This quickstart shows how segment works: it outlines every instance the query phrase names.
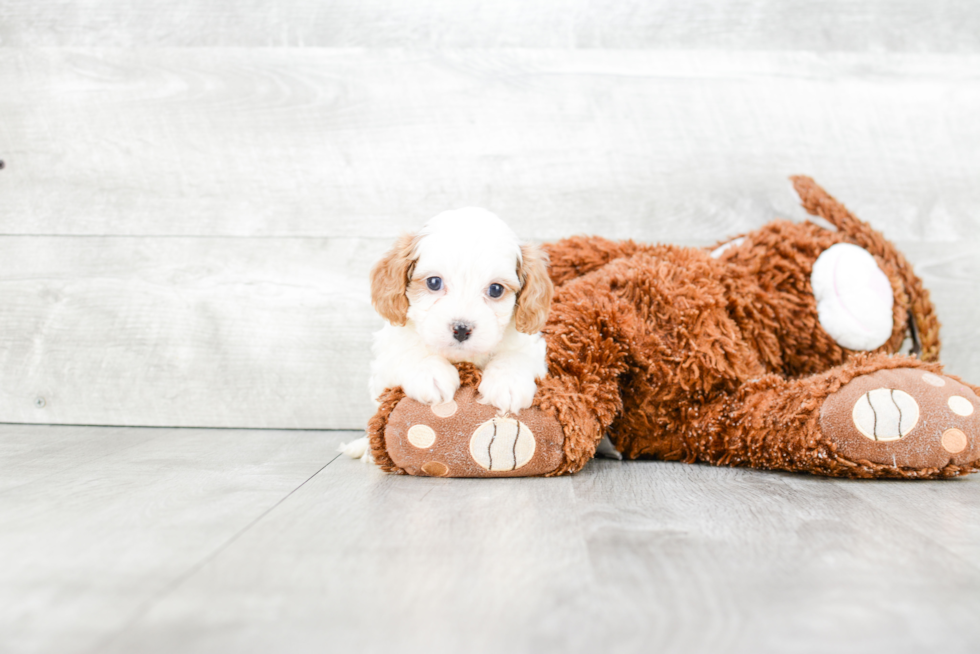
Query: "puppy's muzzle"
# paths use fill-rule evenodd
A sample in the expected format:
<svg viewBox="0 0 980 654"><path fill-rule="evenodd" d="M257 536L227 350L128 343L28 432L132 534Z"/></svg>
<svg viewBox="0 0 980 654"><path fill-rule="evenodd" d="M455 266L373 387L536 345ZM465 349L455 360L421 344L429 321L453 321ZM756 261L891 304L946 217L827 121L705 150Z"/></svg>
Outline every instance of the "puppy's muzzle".
<svg viewBox="0 0 980 654"><path fill-rule="evenodd" d="M457 322L452 325L454 339L461 343L467 340L470 336L473 330L472 326L461 322Z"/></svg>

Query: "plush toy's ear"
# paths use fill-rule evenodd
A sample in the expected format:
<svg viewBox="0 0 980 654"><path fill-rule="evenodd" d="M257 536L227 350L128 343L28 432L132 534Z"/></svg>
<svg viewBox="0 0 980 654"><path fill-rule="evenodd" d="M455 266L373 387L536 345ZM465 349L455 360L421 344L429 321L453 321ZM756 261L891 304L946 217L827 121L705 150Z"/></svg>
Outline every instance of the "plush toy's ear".
<svg viewBox="0 0 980 654"><path fill-rule="evenodd" d="M928 291L906 258L882 234L860 219L810 178L805 176L792 176L792 181L805 209L809 213L823 218L830 222L852 242L893 266L904 287L905 297L896 294L896 303L903 304L908 312L908 330L913 342L913 352L924 361L938 361L941 344L939 336L940 324ZM906 324L894 324L897 340L896 351L905 332Z"/></svg>
<svg viewBox="0 0 980 654"><path fill-rule="evenodd" d="M371 270L371 288L372 304L379 314L393 325L402 326L406 323L409 303L406 293L408 283L415 263L414 252L417 241L417 235L407 234L399 238L393 247Z"/></svg>
<svg viewBox="0 0 980 654"><path fill-rule="evenodd" d="M547 272L547 255L536 246L521 245L522 259L518 267L518 276L521 286L518 296L515 313L516 324L518 331L530 334L538 333L546 323L554 290Z"/></svg>

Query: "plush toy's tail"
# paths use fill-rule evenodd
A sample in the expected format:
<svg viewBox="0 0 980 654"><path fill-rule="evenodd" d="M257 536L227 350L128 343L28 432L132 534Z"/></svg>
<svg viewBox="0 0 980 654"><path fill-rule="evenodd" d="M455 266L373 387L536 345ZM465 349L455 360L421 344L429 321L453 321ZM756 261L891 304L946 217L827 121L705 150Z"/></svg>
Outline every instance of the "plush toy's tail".
<svg viewBox="0 0 980 654"><path fill-rule="evenodd" d="M904 283L907 307L910 317L909 331L913 344L913 351L922 361L938 361L940 346L939 331L940 325L928 292L915 274L911 265L900 252L875 229L855 216L843 205L807 176L793 176L791 179L804 207L810 214L821 217L833 224L855 244L861 246L872 254L892 263ZM895 300L902 301L902 297Z"/></svg>

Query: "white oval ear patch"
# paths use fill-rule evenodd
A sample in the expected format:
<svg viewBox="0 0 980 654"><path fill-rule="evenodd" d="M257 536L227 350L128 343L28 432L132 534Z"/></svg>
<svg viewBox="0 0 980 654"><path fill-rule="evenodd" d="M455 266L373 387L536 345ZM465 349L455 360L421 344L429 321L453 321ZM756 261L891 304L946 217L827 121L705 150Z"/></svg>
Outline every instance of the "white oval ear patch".
<svg viewBox="0 0 980 654"><path fill-rule="evenodd" d="M854 424L858 431L871 440L882 441L894 441L906 436L917 424L919 417L919 406L911 396L903 391L885 388L880 388L865 393L855 404L852 414Z"/></svg>
<svg viewBox="0 0 980 654"><path fill-rule="evenodd" d="M524 424L516 419L496 417L480 425L473 434L470 441L470 453L474 460L483 468L490 471L509 471L524 467L533 457L536 445L532 431Z"/></svg>
<svg viewBox="0 0 980 654"><path fill-rule="evenodd" d="M872 255L859 246L847 243L837 243L821 253L814 264L811 275L811 285L815 296L820 324L829 335L842 347L853 350L873 350L883 345L891 336L893 328L893 292L887 276L881 271Z"/></svg>

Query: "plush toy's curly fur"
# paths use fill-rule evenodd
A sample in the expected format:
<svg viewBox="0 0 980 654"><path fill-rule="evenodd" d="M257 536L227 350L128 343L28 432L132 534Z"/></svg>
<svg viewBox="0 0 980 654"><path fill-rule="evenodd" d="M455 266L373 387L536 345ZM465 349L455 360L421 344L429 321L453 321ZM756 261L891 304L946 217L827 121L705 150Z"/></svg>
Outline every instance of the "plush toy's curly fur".
<svg viewBox="0 0 980 654"><path fill-rule="evenodd" d="M938 374L939 326L928 294L904 257L878 233L849 212L807 177L792 179L806 209L835 225L837 232L809 223L772 222L712 257L712 250L611 241L597 237L575 237L545 246L556 293L544 334L548 343L549 376L541 380L533 409L555 417L564 433L564 458L549 476L576 472L593 457L597 444L605 434L626 458L643 457L814 473L833 476L929 478L950 477L977 470L980 453L980 411L955 423L970 443L953 457L936 443L898 457L883 442L869 458L846 419L826 415L825 402L852 381L885 370L895 370L889 388L905 388L916 398L918 379L926 371ZM893 293L893 333L885 344L870 354L845 350L821 326L809 278L818 256L836 243L853 243L869 251L890 282ZM388 390L368 429L374 458L389 472L404 469L389 457L385 442L388 417L404 396L399 388ZM976 388L946 376L948 387L977 405ZM896 355L907 335L913 336L918 357ZM479 383L478 373L467 369L461 377L464 386Z"/></svg>

